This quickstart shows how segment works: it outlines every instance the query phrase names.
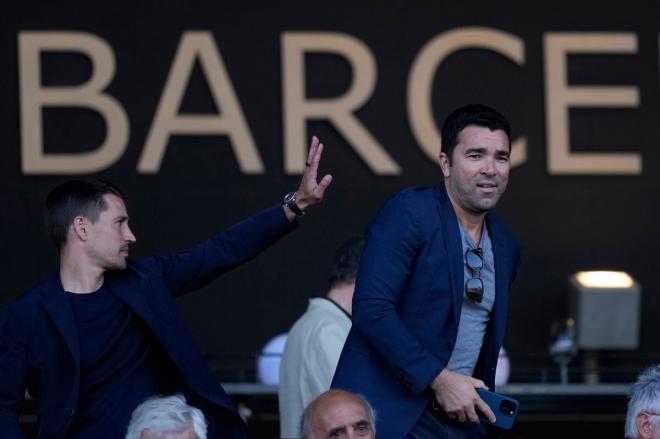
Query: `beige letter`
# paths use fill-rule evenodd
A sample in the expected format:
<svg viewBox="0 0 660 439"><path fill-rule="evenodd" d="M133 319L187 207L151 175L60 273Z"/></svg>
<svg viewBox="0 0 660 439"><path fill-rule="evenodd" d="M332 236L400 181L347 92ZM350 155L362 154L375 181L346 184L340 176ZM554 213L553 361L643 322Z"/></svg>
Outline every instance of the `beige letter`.
<svg viewBox="0 0 660 439"><path fill-rule="evenodd" d="M637 86L568 86L566 55L577 53L615 53L634 54L637 50L636 35L629 33L547 33L544 38L545 52L546 116L547 148L548 170L550 174L641 174L641 155L636 153L571 153L570 139L569 108L574 107L638 107L639 97Z"/></svg>
<svg viewBox="0 0 660 439"><path fill-rule="evenodd" d="M18 33L20 82L22 171L26 174L77 174L97 172L110 166L120 158L126 149L129 133L129 126L126 114L121 105L112 97L102 92L114 76L115 68L115 59L111 47L103 40L92 34L80 32L24 32ZM94 109L103 117L106 125L107 133L104 143L93 151L78 153L45 154L44 150L42 120L42 111L43 107L78 107ZM90 59L92 66L91 78L85 84L73 86L43 87L41 80L41 54L45 51L62 51L82 53Z"/></svg>
<svg viewBox="0 0 660 439"><path fill-rule="evenodd" d="M285 154L285 172L290 173L303 173L307 151L307 138L305 124L308 119L328 119L348 141L373 172L380 175L395 175L401 172L398 165L352 113L362 106L372 94L376 81L376 64L372 54L366 46L354 37L336 33L324 32L287 32L282 35L283 71L284 90L283 109L285 120L284 140ZM305 94L305 77L304 54L310 52L321 52L337 54L344 57L351 65L354 74L354 78L350 88L344 95L330 99L306 99Z"/></svg>
<svg viewBox="0 0 660 439"><path fill-rule="evenodd" d="M436 161L441 147L441 135L435 123L432 106L432 88L434 75L440 63L452 53L464 49L473 48L491 50L505 56L520 66L525 64L524 43L519 37L497 30L480 27L467 27L445 32L435 37L424 46L413 63L408 81L407 104L408 115L412 131L417 141L429 158ZM526 137L521 137L512 144L511 160L513 167L522 164L527 160Z"/></svg>
<svg viewBox="0 0 660 439"><path fill-rule="evenodd" d="M206 135L225 134L229 137L241 171L248 174L259 174L264 172L264 166L258 152L219 52L210 32L184 32L166 83L165 88L138 164L138 172L143 173L156 173L160 168L169 137L173 134L196 135ZM216 105L221 111L222 115L209 115L205 114L185 115L177 114L196 59L198 59L208 81L211 92Z"/></svg>

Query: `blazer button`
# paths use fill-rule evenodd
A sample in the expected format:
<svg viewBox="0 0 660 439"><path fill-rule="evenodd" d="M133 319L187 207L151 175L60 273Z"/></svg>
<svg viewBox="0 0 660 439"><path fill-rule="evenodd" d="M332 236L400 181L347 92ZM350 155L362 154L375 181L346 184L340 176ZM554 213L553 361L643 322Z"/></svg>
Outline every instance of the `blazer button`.
<svg viewBox="0 0 660 439"><path fill-rule="evenodd" d="M454 343L450 341L448 343L448 348L449 350L453 350L454 347Z"/></svg>

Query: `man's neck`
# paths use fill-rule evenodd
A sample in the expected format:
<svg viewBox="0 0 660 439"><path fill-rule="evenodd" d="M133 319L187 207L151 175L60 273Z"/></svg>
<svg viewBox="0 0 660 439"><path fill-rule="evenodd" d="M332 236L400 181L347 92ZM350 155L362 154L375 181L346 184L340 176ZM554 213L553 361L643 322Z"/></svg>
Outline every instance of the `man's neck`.
<svg viewBox="0 0 660 439"><path fill-rule="evenodd" d="M63 249L60 259L60 280L65 291L80 294L90 293L99 290L104 282L104 270L92 266L85 261L82 261L78 258L74 258Z"/></svg>
<svg viewBox="0 0 660 439"><path fill-rule="evenodd" d="M464 209L456 203L454 201L448 191L448 195L454 209L458 221L463 228L468 234L473 241L478 247L480 244L480 240L482 235L484 220L486 212L480 213L476 213L470 212Z"/></svg>
<svg viewBox="0 0 660 439"><path fill-rule="evenodd" d="M351 283L345 283L338 285L334 287L327 293L327 297L334 301L336 303L350 315L352 312L352 299L355 287L355 285L352 281Z"/></svg>

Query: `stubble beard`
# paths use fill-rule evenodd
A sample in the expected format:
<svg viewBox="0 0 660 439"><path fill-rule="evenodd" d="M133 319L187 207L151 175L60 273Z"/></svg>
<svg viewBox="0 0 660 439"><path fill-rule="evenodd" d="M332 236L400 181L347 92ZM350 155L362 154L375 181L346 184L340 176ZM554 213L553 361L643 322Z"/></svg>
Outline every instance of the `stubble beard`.
<svg viewBox="0 0 660 439"><path fill-rule="evenodd" d="M453 192L450 196L462 209L471 214L476 215L482 215L493 209L497 204L500 198L503 194L506 187L502 188L500 183L498 187L497 191L491 194L479 194L479 189L475 187L471 190L463 190L463 188L453 188Z"/></svg>
<svg viewBox="0 0 660 439"><path fill-rule="evenodd" d="M116 260L109 261L106 265L105 270L108 271L120 271L126 269L127 265L126 256L119 255Z"/></svg>

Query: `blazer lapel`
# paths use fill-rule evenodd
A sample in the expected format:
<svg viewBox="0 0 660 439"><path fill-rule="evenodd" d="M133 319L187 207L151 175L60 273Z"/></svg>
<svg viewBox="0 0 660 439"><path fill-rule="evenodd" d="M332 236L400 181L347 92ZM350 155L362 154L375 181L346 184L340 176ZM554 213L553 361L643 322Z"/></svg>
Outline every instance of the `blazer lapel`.
<svg viewBox="0 0 660 439"><path fill-rule="evenodd" d="M79 341L75 319L73 312L67 299L59 278L59 270L57 270L46 283L41 293L47 298L42 302L57 329L61 335L69 349L77 371L80 371L80 348Z"/></svg>
<svg viewBox="0 0 660 439"><path fill-rule="evenodd" d="M504 240L504 236L500 229L499 225L493 215L489 213L486 216L486 222L493 247L493 252L495 267L495 281L496 285L495 300L493 315L495 334L495 339L500 343L503 341L504 325L506 318L508 306L508 286L506 282L508 278L507 274L510 269L510 264L509 257Z"/></svg>
<svg viewBox="0 0 660 439"><path fill-rule="evenodd" d="M446 192L444 184L439 184L436 191L439 201L438 208L445 248L448 255L454 317L457 323L460 318L463 296L464 273L462 243L459 230L458 222L450 200Z"/></svg>

